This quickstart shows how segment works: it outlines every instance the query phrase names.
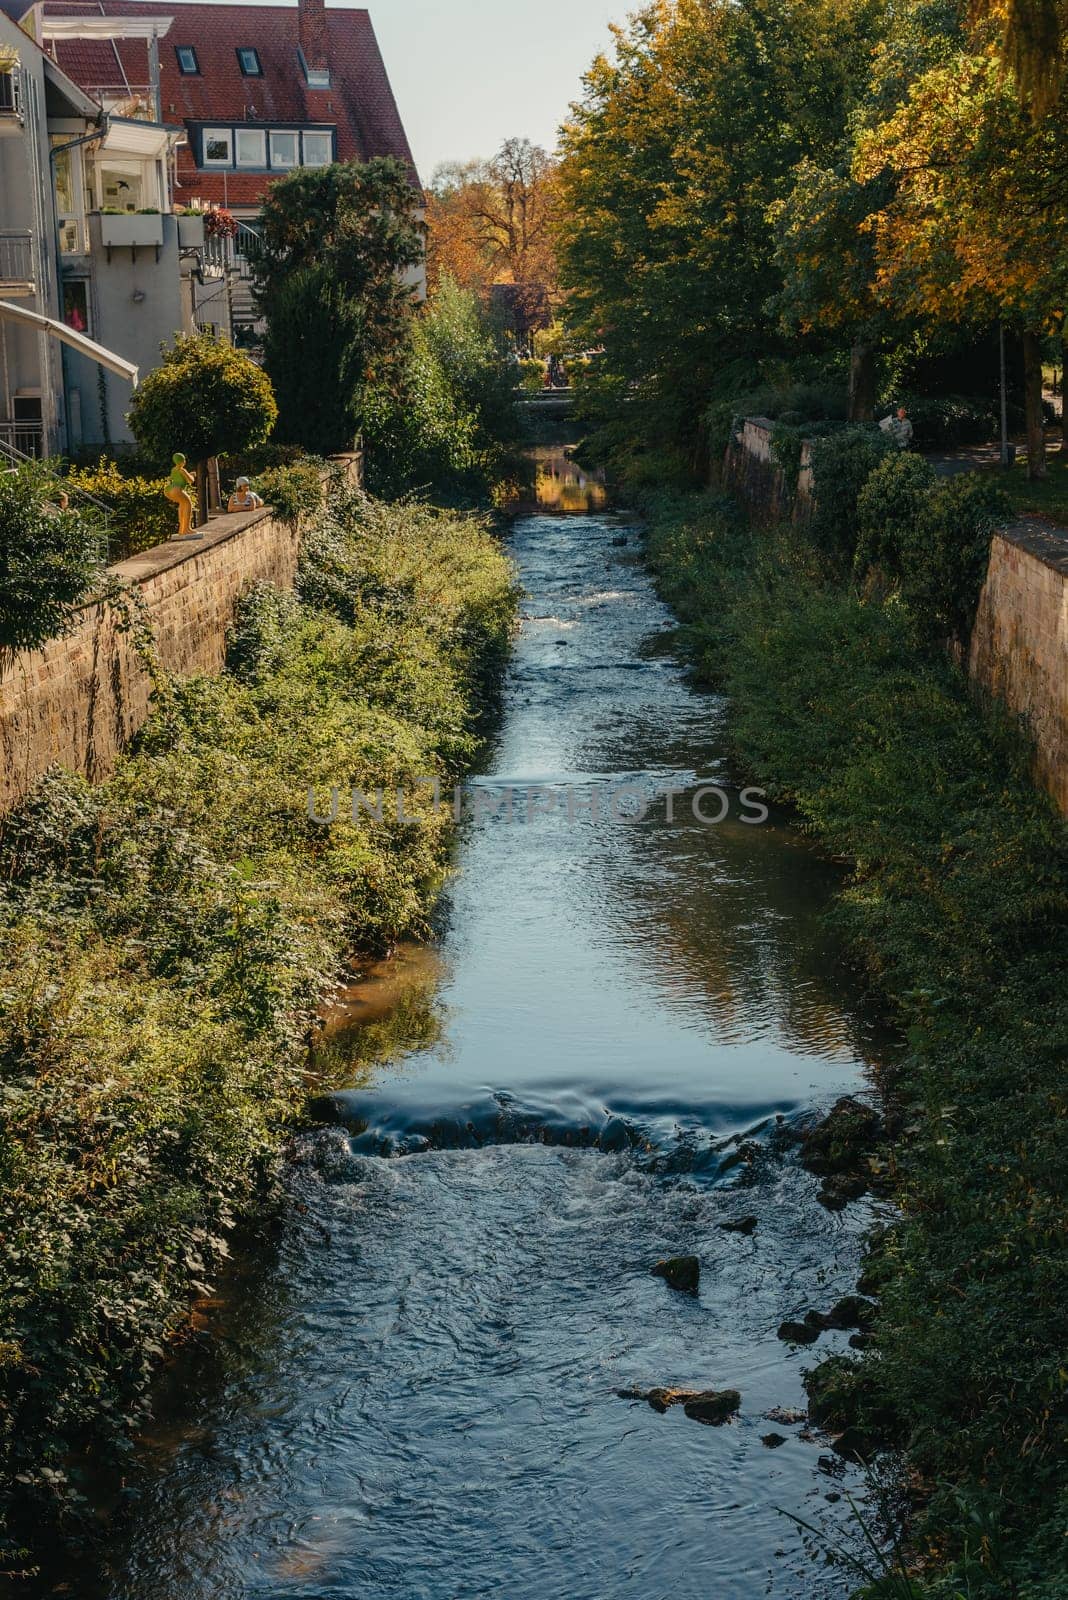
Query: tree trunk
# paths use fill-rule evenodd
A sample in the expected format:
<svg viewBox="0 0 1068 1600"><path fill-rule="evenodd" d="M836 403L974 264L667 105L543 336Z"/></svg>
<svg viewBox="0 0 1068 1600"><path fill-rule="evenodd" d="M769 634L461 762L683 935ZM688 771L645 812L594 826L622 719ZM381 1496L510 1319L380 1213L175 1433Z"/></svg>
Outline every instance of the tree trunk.
<svg viewBox="0 0 1068 1600"><path fill-rule="evenodd" d="M859 341L852 346L850 368L847 416L851 422L870 422L874 420L876 371L875 370L875 347L865 342Z"/></svg>
<svg viewBox="0 0 1068 1600"><path fill-rule="evenodd" d="M197 461L195 470L196 487L197 524L202 527L208 520L208 478L206 461Z"/></svg>
<svg viewBox="0 0 1068 1600"><path fill-rule="evenodd" d="M218 457L210 457L207 463L208 497L208 507L209 513L217 513L222 510L221 499L219 465Z"/></svg>
<svg viewBox="0 0 1068 1600"><path fill-rule="evenodd" d="M1026 429L1029 479L1043 479L1047 473L1042 396L1042 345L1040 336L1032 331L1023 334L1023 352Z"/></svg>

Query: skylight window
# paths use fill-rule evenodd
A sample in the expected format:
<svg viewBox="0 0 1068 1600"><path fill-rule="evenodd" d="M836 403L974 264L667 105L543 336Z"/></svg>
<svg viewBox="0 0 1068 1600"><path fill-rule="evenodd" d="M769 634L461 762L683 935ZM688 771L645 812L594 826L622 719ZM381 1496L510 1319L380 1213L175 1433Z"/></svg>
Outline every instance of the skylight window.
<svg viewBox="0 0 1068 1600"><path fill-rule="evenodd" d="M176 46L175 51L179 70L184 75L199 75L200 71L196 50L194 46Z"/></svg>
<svg viewBox="0 0 1068 1600"><path fill-rule="evenodd" d="M239 47L236 52L240 69L243 75L249 77L262 76L262 66L257 50L252 47Z"/></svg>

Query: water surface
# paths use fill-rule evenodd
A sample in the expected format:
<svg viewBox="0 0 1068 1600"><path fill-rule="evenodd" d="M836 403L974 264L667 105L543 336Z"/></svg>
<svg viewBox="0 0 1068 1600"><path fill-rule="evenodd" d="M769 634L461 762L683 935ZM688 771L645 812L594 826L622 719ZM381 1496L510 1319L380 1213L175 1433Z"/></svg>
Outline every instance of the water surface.
<svg viewBox="0 0 1068 1600"><path fill-rule="evenodd" d="M274 1258L216 1318L217 1355L147 1445L126 1534L116 1536L103 1592L114 1599L456 1600L460 1597L715 1600L844 1596L850 1585L812 1560L780 1507L811 1520L840 1519L842 1483L818 1465L828 1443L766 1413L800 1405L802 1355L776 1339L778 1323L853 1287L863 1207L828 1214L789 1139L798 1118L861 1085L878 1035L821 922L834 873L781 818L749 824L725 753L724 704L692 689L663 645L671 619L652 591L625 516L525 516L512 536L527 595L502 728L486 770L473 781L440 947L380 970L341 998L327 1028L330 1049L352 1059L352 1088L321 1100L294 1163L292 1215ZM740 1389L743 1408L733 1424L711 1428L618 1394L663 1383ZM682 791L670 823L661 798L641 824L595 819L588 804L622 782ZM695 1252L704 1264L699 1297L677 1296L648 1270L662 1253ZM701 781L727 788L731 814L716 828L696 823L686 798ZM750 1238L720 1227L743 1213L760 1219Z"/></svg>

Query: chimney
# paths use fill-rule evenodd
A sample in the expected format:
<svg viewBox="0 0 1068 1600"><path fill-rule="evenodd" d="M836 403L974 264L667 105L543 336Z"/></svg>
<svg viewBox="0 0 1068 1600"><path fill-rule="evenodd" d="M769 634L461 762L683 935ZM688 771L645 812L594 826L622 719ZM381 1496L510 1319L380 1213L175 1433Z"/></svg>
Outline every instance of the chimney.
<svg viewBox="0 0 1068 1600"><path fill-rule="evenodd" d="M328 67L327 29L324 0L298 0L298 39L305 67L309 72L322 71Z"/></svg>

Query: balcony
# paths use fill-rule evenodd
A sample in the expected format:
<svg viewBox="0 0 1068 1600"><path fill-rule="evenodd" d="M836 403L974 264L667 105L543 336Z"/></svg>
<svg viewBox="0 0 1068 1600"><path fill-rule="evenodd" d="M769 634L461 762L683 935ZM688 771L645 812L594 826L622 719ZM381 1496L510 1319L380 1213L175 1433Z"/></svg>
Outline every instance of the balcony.
<svg viewBox="0 0 1068 1600"><path fill-rule="evenodd" d="M108 212L90 213L91 220L99 225L101 244L107 249L109 260L111 248L130 248L135 251L140 247L155 248L157 259L163 242L164 219L162 213L156 212Z"/></svg>
<svg viewBox="0 0 1068 1600"><path fill-rule="evenodd" d="M32 234L28 231L16 231L0 230L0 295L15 298L35 295L36 283Z"/></svg>
<svg viewBox="0 0 1068 1600"><path fill-rule="evenodd" d="M19 458L28 457L39 459L43 456L43 423L39 420L29 420L25 421L0 419L0 467L7 466L12 459L8 452L13 452L16 463Z"/></svg>
<svg viewBox="0 0 1068 1600"><path fill-rule="evenodd" d="M0 66L0 137L6 133L21 134L23 125L23 115L21 89L20 70L17 64L9 67Z"/></svg>

